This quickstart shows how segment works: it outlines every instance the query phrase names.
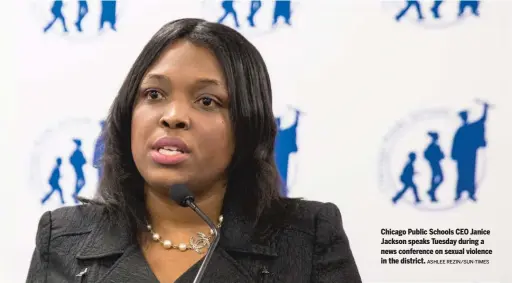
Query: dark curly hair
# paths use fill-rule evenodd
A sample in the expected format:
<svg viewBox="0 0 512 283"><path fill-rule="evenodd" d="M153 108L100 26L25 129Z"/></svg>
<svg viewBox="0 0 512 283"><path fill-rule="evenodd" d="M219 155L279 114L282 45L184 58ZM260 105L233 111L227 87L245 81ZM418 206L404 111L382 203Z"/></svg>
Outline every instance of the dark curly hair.
<svg viewBox="0 0 512 283"><path fill-rule="evenodd" d="M199 19L188 19L175 20L164 25L149 41L136 60L123 83L117 96L114 100L108 115L102 135L105 143L104 155L101 161L103 172L95 198L89 201L103 204L117 215L126 218L133 232L141 231L145 226L145 220L147 216L143 186L144 180L136 168L131 151L131 130L132 112L141 80L147 71L167 47L178 40L186 40L206 48L213 52L223 69L231 102L229 111L235 138L235 148L233 157L227 169L228 177L225 201L231 200L241 203L249 215L258 217L273 203L281 199L279 194L281 183L274 159L274 145L277 128L272 109L272 94L270 80L264 60L256 48L238 32L226 26Z"/></svg>

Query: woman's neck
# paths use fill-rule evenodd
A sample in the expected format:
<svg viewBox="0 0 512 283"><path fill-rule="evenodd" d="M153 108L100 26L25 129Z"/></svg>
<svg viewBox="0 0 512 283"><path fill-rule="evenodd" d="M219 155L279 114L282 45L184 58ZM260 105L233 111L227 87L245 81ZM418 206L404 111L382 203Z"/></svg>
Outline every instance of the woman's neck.
<svg viewBox="0 0 512 283"><path fill-rule="evenodd" d="M170 199L167 193L163 193L153 189L146 187L146 205L150 219L148 220L154 229L161 235L172 234L177 231L181 233L185 233L189 232L194 234L202 230L209 229L206 223L191 209L187 207L183 207L172 201ZM215 223L217 223L221 212L225 190L225 186L219 185L214 187L206 193L195 196L195 204Z"/></svg>

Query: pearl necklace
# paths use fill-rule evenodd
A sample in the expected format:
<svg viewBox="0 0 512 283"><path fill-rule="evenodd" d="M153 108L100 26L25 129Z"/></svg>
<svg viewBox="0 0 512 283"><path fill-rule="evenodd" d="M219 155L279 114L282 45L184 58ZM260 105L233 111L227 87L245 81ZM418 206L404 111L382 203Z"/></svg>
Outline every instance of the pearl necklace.
<svg viewBox="0 0 512 283"><path fill-rule="evenodd" d="M191 237L188 245L185 243L173 244L173 242L169 240L162 240L160 235L153 231L152 227L148 222L147 227L148 231L152 234L152 239L158 242L166 249L177 249L183 252L189 250L193 250L200 254L205 253L201 250L210 246L210 242L213 238L213 231L214 230L210 229L210 235L208 236L201 232L197 232L197 238L194 236ZM224 216L220 215L218 221L219 219L219 224L216 225L219 230L223 221L223 217Z"/></svg>

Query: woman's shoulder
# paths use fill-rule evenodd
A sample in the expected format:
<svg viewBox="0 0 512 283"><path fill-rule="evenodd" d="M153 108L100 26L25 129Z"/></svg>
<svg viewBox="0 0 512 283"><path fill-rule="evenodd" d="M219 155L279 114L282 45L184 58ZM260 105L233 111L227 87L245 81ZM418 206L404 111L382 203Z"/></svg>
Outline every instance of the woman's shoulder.
<svg viewBox="0 0 512 283"><path fill-rule="evenodd" d="M284 229L289 229L298 230L310 234L315 234L329 226L336 229L336 227L341 227L341 214L338 206L332 203L300 199L285 198L280 200L278 205L273 206L271 215L277 219L278 219Z"/></svg>
<svg viewBox="0 0 512 283"><path fill-rule="evenodd" d="M105 209L102 205L88 204L81 204L81 205L61 207L44 213L39 220L39 230L51 230L52 238L59 236L73 234L81 234L90 232L99 221L104 214Z"/></svg>

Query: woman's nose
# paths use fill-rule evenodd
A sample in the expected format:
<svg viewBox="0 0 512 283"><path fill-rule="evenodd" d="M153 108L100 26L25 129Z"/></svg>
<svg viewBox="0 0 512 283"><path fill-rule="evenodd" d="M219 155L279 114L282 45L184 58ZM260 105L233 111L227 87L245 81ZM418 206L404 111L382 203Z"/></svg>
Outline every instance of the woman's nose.
<svg viewBox="0 0 512 283"><path fill-rule="evenodd" d="M190 110L186 103L180 102L173 102L169 107L160 120L160 124L165 127L173 129L190 129L190 118L189 116Z"/></svg>

